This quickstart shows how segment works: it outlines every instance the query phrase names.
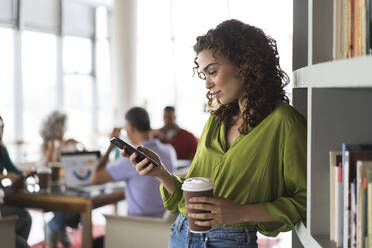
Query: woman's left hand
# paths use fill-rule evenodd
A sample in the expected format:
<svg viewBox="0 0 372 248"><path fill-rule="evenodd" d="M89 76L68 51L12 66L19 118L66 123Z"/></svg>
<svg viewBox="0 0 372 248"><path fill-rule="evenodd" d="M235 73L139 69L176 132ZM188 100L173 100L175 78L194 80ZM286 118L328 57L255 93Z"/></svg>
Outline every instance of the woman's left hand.
<svg viewBox="0 0 372 248"><path fill-rule="evenodd" d="M242 205L237 204L230 200L225 198L209 197L192 197L186 207L188 212L188 216L193 218L203 220L201 221L195 221L195 224L202 226L210 226L224 224L228 225L242 222L241 215L242 209ZM190 210L206 210L211 212L209 213L191 213Z"/></svg>

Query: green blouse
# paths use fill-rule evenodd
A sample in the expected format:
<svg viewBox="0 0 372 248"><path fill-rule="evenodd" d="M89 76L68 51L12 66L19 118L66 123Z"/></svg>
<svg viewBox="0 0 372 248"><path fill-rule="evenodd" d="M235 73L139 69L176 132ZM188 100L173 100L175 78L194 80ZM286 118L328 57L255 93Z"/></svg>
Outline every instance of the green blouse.
<svg viewBox="0 0 372 248"><path fill-rule="evenodd" d="M186 177L208 177L214 182L214 195L226 198L243 205L247 204L262 203L267 212L278 222L255 223L251 222L240 223L230 226L255 226L260 233L269 236L276 236L279 232L291 230L299 220L306 218L306 150L307 146L306 137L307 132L306 121L296 110L287 104L280 102L273 112L245 135L239 135L228 150L226 144L226 125L217 121L212 115L208 120L201 136L196 153ZM176 189L171 196L161 184L160 189L165 208L174 213L180 212L186 214L185 204L181 188L182 183L185 178L175 177Z"/></svg>

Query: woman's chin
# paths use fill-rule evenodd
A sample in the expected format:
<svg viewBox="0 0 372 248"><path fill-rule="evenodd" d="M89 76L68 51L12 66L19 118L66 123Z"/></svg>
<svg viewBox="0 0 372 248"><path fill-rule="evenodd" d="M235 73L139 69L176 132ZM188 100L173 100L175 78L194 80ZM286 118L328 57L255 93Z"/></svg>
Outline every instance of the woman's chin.
<svg viewBox="0 0 372 248"><path fill-rule="evenodd" d="M233 100L228 100L220 98L219 100L218 98L218 102L222 105L230 104L231 103L235 101Z"/></svg>
<svg viewBox="0 0 372 248"><path fill-rule="evenodd" d="M229 102L222 98L216 98L217 101L222 105L228 104Z"/></svg>

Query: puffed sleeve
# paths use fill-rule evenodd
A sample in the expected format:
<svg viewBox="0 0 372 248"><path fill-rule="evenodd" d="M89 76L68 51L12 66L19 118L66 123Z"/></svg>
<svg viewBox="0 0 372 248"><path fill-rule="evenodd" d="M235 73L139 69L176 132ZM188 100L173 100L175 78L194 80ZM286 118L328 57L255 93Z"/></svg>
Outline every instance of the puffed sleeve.
<svg viewBox="0 0 372 248"><path fill-rule="evenodd" d="M287 128L284 139L283 164L284 175L283 177L286 193L282 196L271 202L267 202L263 203L265 209L273 218L277 220L277 223L261 223L257 225L258 230L265 235L270 236L275 236L280 232L292 230L299 220L306 220L307 180L307 136L306 122L304 118L299 118Z"/></svg>
<svg viewBox="0 0 372 248"><path fill-rule="evenodd" d="M183 196L183 192L181 188L184 179L181 178L177 176L173 175L173 178L175 182L175 190L172 195L166 190L163 184L160 184L160 190L162 201L163 199L164 206L166 209L175 214L178 214L179 210L178 209L178 204L181 200Z"/></svg>

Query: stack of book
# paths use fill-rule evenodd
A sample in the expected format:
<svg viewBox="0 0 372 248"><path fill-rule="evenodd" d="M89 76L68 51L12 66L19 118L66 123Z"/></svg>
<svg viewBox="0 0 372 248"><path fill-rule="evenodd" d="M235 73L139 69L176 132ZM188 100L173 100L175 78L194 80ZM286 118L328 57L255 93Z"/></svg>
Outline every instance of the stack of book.
<svg viewBox="0 0 372 248"><path fill-rule="evenodd" d="M355 247L359 248L372 247L372 145L350 144L343 144L340 152L334 151L330 151L330 239L336 242L337 247L345 247L343 248Z"/></svg>
<svg viewBox="0 0 372 248"><path fill-rule="evenodd" d="M371 0L334 0L333 13L333 55L334 59L344 59L368 54L372 54L372 7Z"/></svg>

